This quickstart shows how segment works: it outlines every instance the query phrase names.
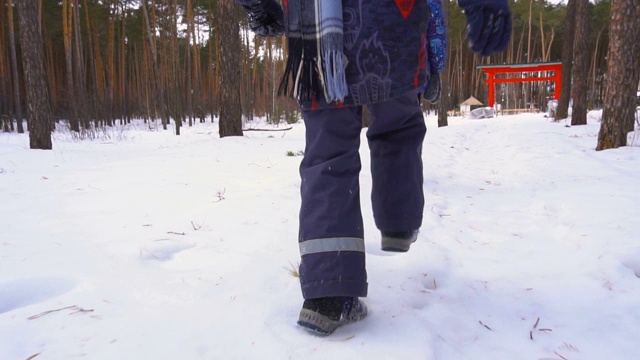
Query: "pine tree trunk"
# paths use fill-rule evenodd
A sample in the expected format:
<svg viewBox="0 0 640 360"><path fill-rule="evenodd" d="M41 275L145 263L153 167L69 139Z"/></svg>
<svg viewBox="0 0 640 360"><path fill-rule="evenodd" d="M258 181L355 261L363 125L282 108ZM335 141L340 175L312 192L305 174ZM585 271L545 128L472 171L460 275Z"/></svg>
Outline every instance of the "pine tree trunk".
<svg viewBox="0 0 640 360"><path fill-rule="evenodd" d="M532 16L533 0L528 0L530 1L529 8L528 29L527 53L527 63L531 63L531 47L532 27Z"/></svg>
<svg viewBox="0 0 640 360"><path fill-rule="evenodd" d="M239 24L237 20L237 12L238 8L233 0L220 0L218 3L218 35L220 40L219 44L220 72L220 110L219 133L220 137L233 136L242 136L242 113L240 97L240 82L237 80L241 78L240 69L240 45Z"/></svg>
<svg viewBox="0 0 640 360"><path fill-rule="evenodd" d="M631 28L630 33L636 33L631 38L636 40L633 42L631 51L634 53L628 55L631 62L629 63L633 71L631 73L631 90L627 93L630 97L633 94L634 84L636 84L636 96L634 105L629 105L631 108L636 107L640 107L640 96L638 96L640 91L640 41L637 40L640 38L640 4L636 0L635 5L635 25L633 22L634 19L632 15L630 21L630 26L635 26L635 29ZM634 116L627 117L626 128L629 132L634 131L635 123L635 108L634 111ZM633 14L634 3L630 3L631 8L630 14ZM633 99L628 101L633 102ZM632 61L635 60L635 63Z"/></svg>
<svg viewBox="0 0 640 360"><path fill-rule="evenodd" d="M51 128L51 114L47 84L45 80L43 44L38 18L38 3L34 1L18 1L20 26L20 36L22 47L22 56L25 81L25 88L27 104L30 145L30 149L41 149L48 150L52 149Z"/></svg>
<svg viewBox="0 0 640 360"><path fill-rule="evenodd" d="M72 25L73 9L70 3L70 0L62 0L62 7L63 33L66 71L65 75L67 91L67 108L69 116L69 122L70 130L75 131L79 131L79 124L77 115L76 98L74 88L73 72L72 53L72 49L71 45L72 41Z"/></svg>
<svg viewBox="0 0 640 360"><path fill-rule="evenodd" d="M588 21L588 12L589 0L577 0L576 7L576 20L574 44L573 43L574 63L572 72L573 82L573 106L571 120L571 125L585 125L587 122L586 116L587 112L587 98L588 76L589 57L588 48L588 38L589 34Z"/></svg>
<svg viewBox="0 0 640 360"><path fill-rule="evenodd" d="M3 50L9 47L6 43L7 36L6 34L6 26L0 26L0 106L0 125L3 132L13 132L15 128L12 120L8 115L12 108L10 103L13 98L11 94L11 86L12 80L10 79L11 69L11 62L8 52ZM5 15L5 7L2 1L0 1L0 21L4 24L6 16Z"/></svg>
<svg viewBox="0 0 640 360"><path fill-rule="evenodd" d="M9 35L11 54L12 72L14 87L14 98L17 129L18 133L24 133L20 91L20 79L18 75L17 59L15 43L14 23L13 12L13 7L12 0L8 0L7 10L8 10Z"/></svg>
<svg viewBox="0 0 640 360"><path fill-rule="evenodd" d="M450 107L450 84L449 74L451 70L449 66L446 66L444 72L440 74L441 86L441 94L439 102L437 106L438 127L448 126L448 111ZM448 34L448 25L450 22L450 0L442 0L443 16L445 23L445 28ZM451 58L451 51L448 51L447 58ZM450 60L446 62L450 65Z"/></svg>
<svg viewBox="0 0 640 360"><path fill-rule="evenodd" d="M162 119L163 129L167 129L168 120L166 108L165 104L164 85L161 75L160 68L158 62L157 51L153 35L155 32L155 23L152 31L152 29L146 4L146 0L141 1L142 7L149 46L151 53L154 74L153 75L156 86L158 106L158 110Z"/></svg>
<svg viewBox="0 0 640 360"><path fill-rule="evenodd" d="M121 21L120 46L119 63L120 61L119 72L119 89L120 117L120 123L123 124L128 123L129 117L129 102L133 100L131 97L127 88L127 79L131 77L128 72L127 59L128 56L127 51L127 17L123 16ZM122 10L124 13L126 4L122 3Z"/></svg>
<svg viewBox="0 0 640 360"><path fill-rule="evenodd" d="M168 66L168 75L170 83L169 88L170 98L173 98L172 105L172 111L176 135L180 135L183 120L184 112L182 104L184 89L181 85L180 76L183 72L179 70L179 58L178 35L177 25L178 19L178 9L177 0L173 0L170 6L170 37L168 47L168 52L167 57L171 63Z"/></svg>
<svg viewBox="0 0 640 360"><path fill-rule="evenodd" d="M568 0L567 7L567 11L565 17L564 24L562 48L562 86L557 108L555 116L556 120L564 119L568 117L568 110L572 89L572 83L573 51L575 18L576 0Z"/></svg>
<svg viewBox="0 0 640 360"><path fill-rule="evenodd" d="M187 0L186 8L187 6L187 27L186 58L186 110L188 118L188 125L192 126L194 121L193 114L193 86L192 82L193 76L192 61L196 59L191 59L191 47L195 48L197 42L191 40L195 40L193 35L194 29L194 18L191 0Z"/></svg>
<svg viewBox="0 0 640 360"><path fill-rule="evenodd" d="M219 31L217 31L219 10L215 3L212 2L209 9L212 17L211 24L212 29L213 28L217 30L210 32L209 47L209 58L211 63L215 64L215 66L208 66L209 79L208 83L210 87L209 93L209 97L211 117L211 122L215 122L215 117L217 116L219 121L219 85L220 87L219 79L220 62L219 51Z"/></svg>
<svg viewBox="0 0 640 360"><path fill-rule="evenodd" d="M77 114L84 128L89 128L88 105L86 102L86 72L84 60L84 51L82 45L81 33L80 8L78 0L73 0L74 22L73 21L74 31L74 55L76 59L75 76L75 86L77 97L76 106L77 104Z"/></svg>
<svg viewBox="0 0 640 360"><path fill-rule="evenodd" d="M637 0L611 0L610 36L607 63L607 76L602 119L596 150L604 150L627 145L627 134L630 130L629 123L633 124L636 105L636 93L640 75L639 67L640 47L637 40L640 35L640 9Z"/></svg>
<svg viewBox="0 0 640 360"><path fill-rule="evenodd" d="M598 34L594 48L594 53L591 62L591 71L590 69L591 77L591 83L589 95L589 103L593 106L597 106L596 104L598 103L596 87L597 68L596 64L598 63L599 50L599 46L602 35L606 27L603 27L598 33Z"/></svg>

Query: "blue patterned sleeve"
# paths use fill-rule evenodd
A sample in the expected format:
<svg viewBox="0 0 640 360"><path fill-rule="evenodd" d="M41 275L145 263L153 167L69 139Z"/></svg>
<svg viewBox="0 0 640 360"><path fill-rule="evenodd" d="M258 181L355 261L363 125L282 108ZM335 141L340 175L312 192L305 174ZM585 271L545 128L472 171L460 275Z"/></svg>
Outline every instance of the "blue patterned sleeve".
<svg viewBox="0 0 640 360"><path fill-rule="evenodd" d="M428 59L428 69L430 73L440 73L444 71L446 66L447 44L447 36L444 15L441 0L426 0L431 10L431 13L428 25L426 37L427 44L426 44Z"/></svg>

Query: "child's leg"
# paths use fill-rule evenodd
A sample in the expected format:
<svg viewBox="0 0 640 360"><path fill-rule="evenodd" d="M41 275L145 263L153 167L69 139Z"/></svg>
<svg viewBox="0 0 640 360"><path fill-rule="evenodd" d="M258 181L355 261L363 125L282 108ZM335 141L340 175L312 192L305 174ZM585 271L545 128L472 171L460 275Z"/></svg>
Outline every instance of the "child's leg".
<svg viewBox="0 0 640 360"><path fill-rule="evenodd" d="M301 186L301 200L299 242L301 255L300 278L304 299L334 296L345 296L364 297L367 292L367 285L363 233L363 222L361 213L359 191L359 175L361 167L359 152L361 128L361 107L349 107L333 109L302 111L306 129L306 145L304 157L300 166Z"/></svg>
<svg viewBox="0 0 640 360"><path fill-rule="evenodd" d="M417 230L421 226L424 206L423 181L422 146L426 131L426 127L422 111L416 99L416 93L410 92L403 96L368 106L371 113L371 124L367 132L367 136L371 154L372 187L372 205L376 226L383 231L410 231Z"/></svg>

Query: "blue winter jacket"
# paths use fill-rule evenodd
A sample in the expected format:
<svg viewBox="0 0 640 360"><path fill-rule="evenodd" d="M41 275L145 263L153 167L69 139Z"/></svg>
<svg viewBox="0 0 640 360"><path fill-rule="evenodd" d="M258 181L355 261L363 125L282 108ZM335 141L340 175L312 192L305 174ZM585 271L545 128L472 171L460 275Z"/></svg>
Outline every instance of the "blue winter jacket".
<svg viewBox="0 0 640 360"><path fill-rule="evenodd" d="M318 98L300 104L303 109L309 109L361 105L384 101L411 91L415 92L427 82L429 69L437 71L444 68L444 46L426 47L427 33L431 12L429 2L439 5L440 0L342 0L343 12L344 52L347 59L346 78L349 91L343 103L326 103L320 93ZM431 23L434 30L429 33L441 39L444 37L444 24L441 20L439 24ZM241 4L251 0L235 0ZM440 39L440 44L447 44Z"/></svg>

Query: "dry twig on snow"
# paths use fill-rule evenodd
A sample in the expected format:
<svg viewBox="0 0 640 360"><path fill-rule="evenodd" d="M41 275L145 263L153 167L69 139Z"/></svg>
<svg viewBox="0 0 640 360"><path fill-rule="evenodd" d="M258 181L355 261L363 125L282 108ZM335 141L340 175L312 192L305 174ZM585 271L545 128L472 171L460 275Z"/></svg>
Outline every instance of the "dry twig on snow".
<svg viewBox="0 0 640 360"><path fill-rule="evenodd" d="M31 316L26 319L31 320L33 320L46 315L56 312L68 309L72 310L76 310L69 314L74 314L80 312L92 312L95 310L91 309L84 309L78 306L74 305L70 306L57 309L45 311L41 313Z"/></svg>

